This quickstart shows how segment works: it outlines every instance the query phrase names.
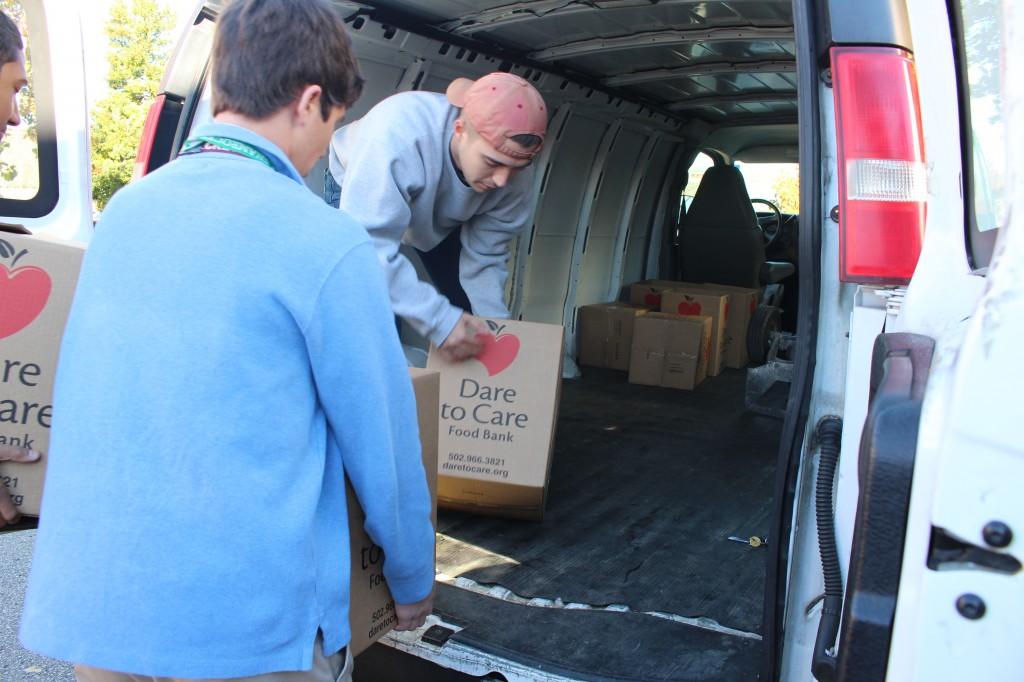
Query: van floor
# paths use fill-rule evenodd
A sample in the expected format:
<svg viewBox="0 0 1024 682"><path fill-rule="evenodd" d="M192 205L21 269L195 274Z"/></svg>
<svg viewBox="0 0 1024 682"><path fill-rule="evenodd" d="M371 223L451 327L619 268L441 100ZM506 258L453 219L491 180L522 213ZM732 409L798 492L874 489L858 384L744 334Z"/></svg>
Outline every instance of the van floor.
<svg viewBox="0 0 1024 682"><path fill-rule="evenodd" d="M439 512L438 572L470 581L439 588L436 610L465 627L455 638L510 658L532 661L548 671L565 670L578 679L746 679L758 663L765 574L764 550L726 540L730 536L764 536L769 525L781 422L744 409L745 370L725 370L690 392L629 384L622 372L585 368L583 378L564 381L546 513L542 523L515 521L444 511ZM550 601L547 609L524 604L533 598ZM595 609L559 608L570 603Z"/></svg>

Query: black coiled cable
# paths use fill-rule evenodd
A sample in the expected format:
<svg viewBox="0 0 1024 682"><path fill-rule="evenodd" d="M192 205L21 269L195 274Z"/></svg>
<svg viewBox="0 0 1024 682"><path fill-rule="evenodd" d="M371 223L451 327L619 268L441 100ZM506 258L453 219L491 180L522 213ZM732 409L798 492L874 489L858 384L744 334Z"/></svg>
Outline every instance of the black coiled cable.
<svg viewBox="0 0 1024 682"><path fill-rule="evenodd" d="M827 653L834 645L838 632L843 603L842 577L835 537L833 506L833 490L835 474L840 454L842 427L842 421L839 417L831 416L823 419L818 423L817 432L820 451L815 500L817 529L825 590L812 663L812 673L819 682L829 682L834 679L836 670L836 659Z"/></svg>

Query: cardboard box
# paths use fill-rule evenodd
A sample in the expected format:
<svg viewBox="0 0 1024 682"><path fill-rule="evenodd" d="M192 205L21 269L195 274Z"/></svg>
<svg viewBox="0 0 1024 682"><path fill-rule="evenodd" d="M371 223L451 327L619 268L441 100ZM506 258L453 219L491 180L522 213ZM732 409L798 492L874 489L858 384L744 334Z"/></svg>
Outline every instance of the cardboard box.
<svg viewBox="0 0 1024 682"><path fill-rule="evenodd" d="M692 390L703 381L707 374L712 336L712 319L707 316L684 316L662 313L650 313L637 319L635 327L629 374L629 383L660 386L688 390Z"/></svg>
<svg viewBox="0 0 1024 682"><path fill-rule="evenodd" d="M712 320L711 354L707 372L709 376L717 376L722 370L725 348L725 330L728 314L728 296L722 293L695 289L681 289L677 288L663 292L661 311L665 313L694 316L709 316Z"/></svg>
<svg viewBox="0 0 1024 682"><path fill-rule="evenodd" d="M460 363L448 363L432 347L426 367L441 371L438 500L439 507L512 518L539 520L543 517L560 395L564 331L562 326L505 320L485 320L491 330L479 357Z"/></svg>
<svg viewBox="0 0 1024 682"><path fill-rule="evenodd" d="M659 310L661 306L661 297L663 292L682 285L683 282L662 280L647 280L639 282L630 285L630 302L634 304L643 305L655 310Z"/></svg>
<svg viewBox="0 0 1024 682"><path fill-rule="evenodd" d="M62 336L74 293L85 248L80 244L52 241L37 237L0 232L0 444L32 448L44 454L41 461L30 464L0 462L0 484L4 485L22 514L33 517L39 514L51 424L53 383Z"/></svg>
<svg viewBox="0 0 1024 682"><path fill-rule="evenodd" d="M746 340L748 327L760 300L761 290L711 283L687 285L684 287L724 293L729 297L727 320L725 328L725 343L724 366L739 369L746 367L749 361Z"/></svg>
<svg viewBox="0 0 1024 682"><path fill-rule="evenodd" d="M352 637L349 645L353 655L357 655L393 628L395 621L394 603L383 575L384 554L381 548L372 541L364 529L365 518L351 485L346 481L351 559L350 610L349 614ZM438 410L440 375L435 371L410 368L417 407L417 414L424 467L432 499L436 499L437 481L438 427ZM436 529L436 504L432 518Z"/></svg>
<svg viewBox="0 0 1024 682"><path fill-rule="evenodd" d="M612 302L600 304L582 306L578 312L579 364L628 371L634 326L637 317L648 312L648 308L634 304Z"/></svg>

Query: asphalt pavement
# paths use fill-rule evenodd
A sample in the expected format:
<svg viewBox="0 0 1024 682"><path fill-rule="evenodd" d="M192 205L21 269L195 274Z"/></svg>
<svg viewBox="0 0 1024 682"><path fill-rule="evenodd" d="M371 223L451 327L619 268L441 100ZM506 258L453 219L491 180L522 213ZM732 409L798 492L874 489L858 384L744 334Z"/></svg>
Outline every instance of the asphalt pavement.
<svg viewBox="0 0 1024 682"><path fill-rule="evenodd" d="M0 682L71 682L75 679L70 665L42 657L26 650L19 645L17 634L35 535L35 530L0 534Z"/></svg>

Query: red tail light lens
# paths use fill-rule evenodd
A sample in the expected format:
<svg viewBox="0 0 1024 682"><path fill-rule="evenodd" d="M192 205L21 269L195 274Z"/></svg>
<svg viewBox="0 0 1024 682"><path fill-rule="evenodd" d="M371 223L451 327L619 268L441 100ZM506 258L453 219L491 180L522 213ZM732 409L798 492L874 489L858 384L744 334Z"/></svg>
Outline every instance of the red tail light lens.
<svg viewBox="0 0 1024 682"><path fill-rule="evenodd" d="M132 180L143 177L148 171L159 120L166 101L166 95L162 94L157 96L150 107L144 124L134 169Z"/></svg>
<svg viewBox="0 0 1024 682"><path fill-rule="evenodd" d="M906 284L912 276L920 254L924 230L927 193L927 180L916 73L913 60L909 53L895 48L873 47L834 47L831 52L838 149L840 255L840 277L842 281L875 284Z"/></svg>

